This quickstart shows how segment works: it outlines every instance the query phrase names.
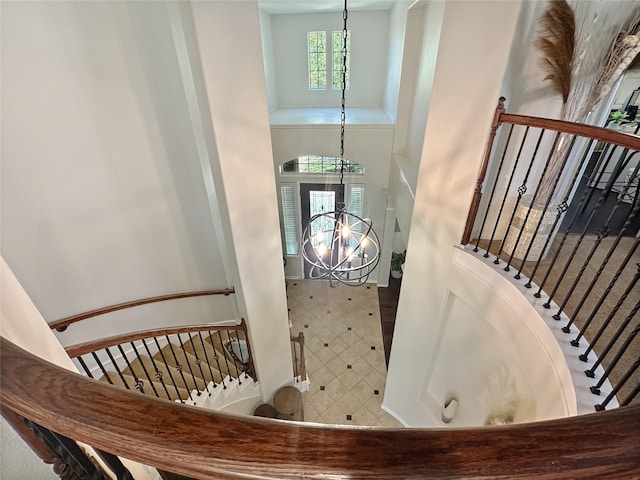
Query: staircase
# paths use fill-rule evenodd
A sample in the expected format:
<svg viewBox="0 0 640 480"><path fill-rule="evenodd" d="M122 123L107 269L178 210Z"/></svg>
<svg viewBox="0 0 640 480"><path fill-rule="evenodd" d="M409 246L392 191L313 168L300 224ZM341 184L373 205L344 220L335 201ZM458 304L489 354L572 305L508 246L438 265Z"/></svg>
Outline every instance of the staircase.
<svg viewBox="0 0 640 480"><path fill-rule="evenodd" d="M250 414L261 399L260 387L256 381L244 324L235 326L186 327L133 334L100 342L69 347L67 351L88 376L113 385L178 402L206 408Z"/></svg>

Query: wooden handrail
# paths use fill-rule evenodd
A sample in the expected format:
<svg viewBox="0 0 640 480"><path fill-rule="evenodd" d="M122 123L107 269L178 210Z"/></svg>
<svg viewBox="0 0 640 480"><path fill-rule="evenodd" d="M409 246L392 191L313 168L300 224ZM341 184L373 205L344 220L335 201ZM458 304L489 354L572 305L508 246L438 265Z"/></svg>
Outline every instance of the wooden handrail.
<svg viewBox="0 0 640 480"><path fill-rule="evenodd" d="M71 324L90 318L125 309L148 304L178 299L202 296L219 295L228 295L236 292L232 287L231 289L211 290L188 292L164 295L135 300L100 308L53 321L48 324L50 328L62 332Z"/></svg>
<svg viewBox="0 0 640 480"><path fill-rule="evenodd" d="M525 126L537 127L583 137L614 144L634 150L640 150L640 136L591 125L570 122L546 118L504 113L499 116L499 122Z"/></svg>
<svg viewBox="0 0 640 480"><path fill-rule="evenodd" d="M504 123L546 129L592 139L618 145L624 148L640 151L640 136L633 135L601 127L559 120L506 113L504 107L505 97L500 97L496 108L482 162L476 183L472 200L460 244L465 245L470 241L472 229L482 196L482 186L484 182L497 130Z"/></svg>
<svg viewBox="0 0 640 480"><path fill-rule="evenodd" d="M289 479L329 477L379 479L467 478L542 479L578 478L583 479L629 479L640 473L640 406L625 407L605 412L538 423L467 429L398 429L334 427L229 415L142 395L86 378L40 359L2 338L0 345L0 404L45 427L108 452L168 471L199 479L222 478L268 478Z"/></svg>
<svg viewBox="0 0 640 480"><path fill-rule="evenodd" d="M148 338L176 334L198 332L210 330L240 330L246 333L246 328L243 328L242 324L232 325L200 324L202 325L179 326L154 329L122 334L102 339L94 340L65 347L65 350L70 357L74 358L109 347L121 344Z"/></svg>

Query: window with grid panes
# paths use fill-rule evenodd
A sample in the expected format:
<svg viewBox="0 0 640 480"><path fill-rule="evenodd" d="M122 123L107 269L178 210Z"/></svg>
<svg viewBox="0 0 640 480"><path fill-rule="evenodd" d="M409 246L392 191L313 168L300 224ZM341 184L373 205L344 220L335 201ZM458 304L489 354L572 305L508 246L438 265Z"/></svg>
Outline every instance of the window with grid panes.
<svg viewBox="0 0 640 480"><path fill-rule="evenodd" d="M321 31L307 33L308 51L309 90L325 90L327 86L326 49L326 32Z"/></svg>
<svg viewBox="0 0 640 480"><path fill-rule="evenodd" d="M332 82L332 89L342 89L343 50L343 31L334 31L332 34L332 51L333 59ZM347 31L346 53L346 89L349 89L350 83L350 51L351 35L350 31Z"/></svg>

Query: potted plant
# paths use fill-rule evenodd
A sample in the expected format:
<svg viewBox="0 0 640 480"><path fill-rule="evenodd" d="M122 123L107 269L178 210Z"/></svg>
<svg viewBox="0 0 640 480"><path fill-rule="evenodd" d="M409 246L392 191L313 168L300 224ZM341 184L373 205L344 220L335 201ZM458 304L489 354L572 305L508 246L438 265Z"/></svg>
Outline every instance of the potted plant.
<svg viewBox="0 0 640 480"><path fill-rule="evenodd" d="M621 124L628 116L627 112L621 111L615 111L610 114L608 119L609 123L609 125L615 127L613 128L619 129Z"/></svg>
<svg viewBox="0 0 640 480"><path fill-rule="evenodd" d="M402 265L405 263L406 249L403 253L392 252L391 265L391 276L394 278L401 278L403 273L402 270Z"/></svg>

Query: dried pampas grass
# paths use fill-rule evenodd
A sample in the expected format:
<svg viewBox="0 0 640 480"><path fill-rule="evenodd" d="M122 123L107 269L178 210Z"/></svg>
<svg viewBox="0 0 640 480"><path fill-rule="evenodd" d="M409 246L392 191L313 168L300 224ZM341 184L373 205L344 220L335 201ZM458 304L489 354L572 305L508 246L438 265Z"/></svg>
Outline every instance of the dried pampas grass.
<svg viewBox="0 0 640 480"><path fill-rule="evenodd" d="M574 13L566 0L551 0L551 1L539 20L539 32L534 44L540 50L543 56L540 61L542 69L547 76L543 79L550 81L555 91L563 97L563 103L567 102L571 88L572 70L575 42L575 22Z"/></svg>

